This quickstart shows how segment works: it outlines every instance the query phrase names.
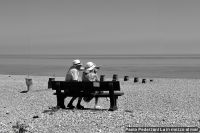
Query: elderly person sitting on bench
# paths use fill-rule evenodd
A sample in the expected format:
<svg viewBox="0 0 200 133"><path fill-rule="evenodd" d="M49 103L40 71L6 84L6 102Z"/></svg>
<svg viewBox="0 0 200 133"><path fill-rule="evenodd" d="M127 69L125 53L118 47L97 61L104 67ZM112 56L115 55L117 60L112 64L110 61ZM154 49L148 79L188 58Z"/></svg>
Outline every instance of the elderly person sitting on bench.
<svg viewBox="0 0 200 133"><path fill-rule="evenodd" d="M100 67L95 66L97 65L92 62L87 62L85 68L85 69L82 75L82 81L85 82L90 82L99 81L99 76L98 78L97 72L99 68ZM97 106L98 102L98 98L96 96L95 99L95 104L94 108L102 108L99 106ZM83 97L84 101L88 102L94 97L84 97L84 99ZM98 93L100 92L96 92L94 93Z"/></svg>
<svg viewBox="0 0 200 133"><path fill-rule="evenodd" d="M79 71L81 71L82 64L81 64L80 60L77 59L73 61L73 64L69 69L66 75L65 80L65 81L70 82L78 82L79 76ZM72 97L72 98L67 106L67 107L71 109L75 108L73 105L73 101L78 97ZM82 97L80 97L79 96L78 101L76 108L79 109L84 109L84 107L80 104L82 99Z"/></svg>

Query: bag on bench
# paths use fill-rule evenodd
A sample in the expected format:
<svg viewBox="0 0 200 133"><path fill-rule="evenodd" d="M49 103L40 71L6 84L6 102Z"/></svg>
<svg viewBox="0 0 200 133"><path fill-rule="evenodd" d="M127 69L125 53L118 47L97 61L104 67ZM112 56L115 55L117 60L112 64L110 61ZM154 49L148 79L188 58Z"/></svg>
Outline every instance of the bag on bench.
<svg viewBox="0 0 200 133"><path fill-rule="evenodd" d="M94 98L96 94L102 94L104 92L102 91L96 91L94 95L91 94L91 96L84 97L83 99L85 102L89 102Z"/></svg>

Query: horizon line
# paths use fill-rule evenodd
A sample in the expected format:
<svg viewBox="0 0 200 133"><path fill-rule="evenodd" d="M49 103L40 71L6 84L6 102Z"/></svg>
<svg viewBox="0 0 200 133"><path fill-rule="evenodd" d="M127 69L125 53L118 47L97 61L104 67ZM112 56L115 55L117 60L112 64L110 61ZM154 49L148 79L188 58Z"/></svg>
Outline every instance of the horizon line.
<svg viewBox="0 0 200 133"><path fill-rule="evenodd" d="M49 56L47 55L51 56L53 55L54 56L200 56L200 52L199 54L0 54L0 56Z"/></svg>
<svg viewBox="0 0 200 133"><path fill-rule="evenodd" d="M153 59L200 59L200 54L118 54L120 55L114 54L101 54L103 55L81 54L77 55L73 54L0 54L0 58L24 58L35 59L39 58L48 59L83 59L118 59Z"/></svg>

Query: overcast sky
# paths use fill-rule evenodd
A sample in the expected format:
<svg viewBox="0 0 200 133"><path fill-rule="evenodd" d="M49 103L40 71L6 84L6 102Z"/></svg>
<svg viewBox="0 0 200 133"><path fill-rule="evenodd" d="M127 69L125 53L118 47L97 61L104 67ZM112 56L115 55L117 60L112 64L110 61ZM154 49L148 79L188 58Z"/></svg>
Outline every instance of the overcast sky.
<svg viewBox="0 0 200 133"><path fill-rule="evenodd" d="M200 0L0 0L0 54L200 54Z"/></svg>

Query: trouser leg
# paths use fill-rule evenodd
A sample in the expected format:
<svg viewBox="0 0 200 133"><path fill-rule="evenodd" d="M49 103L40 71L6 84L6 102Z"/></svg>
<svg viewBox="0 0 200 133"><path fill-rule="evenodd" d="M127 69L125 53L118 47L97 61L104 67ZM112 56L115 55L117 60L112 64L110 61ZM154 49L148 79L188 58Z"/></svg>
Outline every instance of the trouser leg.
<svg viewBox="0 0 200 133"><path fill-rule="evenodd" d="M72 97L72 98L69 103L68 105L72 105L74 101L77 97Z"/></svg>
<svg viewBox="0 0 200 133"><path fill-rule="evenodd" d="M82 97L79 97L78 100L77 105L81 105Z"/></svg>
<svg viewBox="0 0 200 133"><path fill-rule="evenodd" d="M98 97L95 97L95 105L99 104L98 103Z"/></svg>

